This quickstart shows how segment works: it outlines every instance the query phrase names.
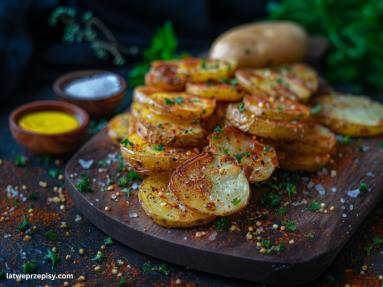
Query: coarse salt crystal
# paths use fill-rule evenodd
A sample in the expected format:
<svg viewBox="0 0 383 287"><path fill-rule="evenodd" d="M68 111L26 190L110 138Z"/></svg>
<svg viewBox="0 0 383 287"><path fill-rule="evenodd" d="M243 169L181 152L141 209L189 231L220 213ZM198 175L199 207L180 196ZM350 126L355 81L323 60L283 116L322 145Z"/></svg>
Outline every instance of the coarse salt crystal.
<svg viewBox="0 0 383 287"><path fill-rule="evenodd" d="M321 184L316 184L315 186L315 190L317 190L319 194L323 196L323 194L324 196L326 192L324 188Z"/></svg>
<svg viewBox="0 0 383 287"><path fill-rule="evenodd" d="M354 189L356 190L351 190L347 192L347 195L352 198L357 198L359 196L360 192L360 190L358 189Z"/></svg>
<svg viewBox="0 0 383 287"><path fill-rule="evenodd" d="M92 164L93 166L94 160L89 160L79 159L78 162L80 164L83 169L87 169L91 168Z"/></svg>

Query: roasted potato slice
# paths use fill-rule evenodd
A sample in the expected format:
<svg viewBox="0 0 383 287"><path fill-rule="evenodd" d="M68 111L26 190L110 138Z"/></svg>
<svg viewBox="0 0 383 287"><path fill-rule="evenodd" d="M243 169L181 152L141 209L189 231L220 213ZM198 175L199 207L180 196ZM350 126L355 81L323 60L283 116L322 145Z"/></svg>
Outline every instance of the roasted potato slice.
<svg viewBox="0 0 383 287"><path fill-rule="evenodd" d="M178 71L178 75L187 75L188 81L195 82L204 82L210 80L218 80L228 78L233 74L234 69L234 65L226 61L222 60L218 60L195 58L187 58L179 62Z"/></svg>
<svg viewBox="0 0 383 287"><path fill-rule="evenodd" d="M294 140L277 140L263 139L263 142L268 144L277 148L281 148L287 151L296 153L307 154L317 154L332 153L336 145L336 139L335 134L325 127L320 125L312 125L307 128L301 137Z"/></svg>
<svg viewBox="0 0 383 287"><path fill-rule="evenodd" d="M191 121L183 121L177 120L164 116L158 115L150 111L148 108L141 104L137 103L133 103L131 107L133 116L137 119L136 124L137 133L144 137L149 144L162 144L166 146L179 147L194 147L203 145L205 142L207 132L201 127L199 120Z"/></svg>
<svg viewBox="0 0 383 287"><path fill-rule="evenodd" d="M262 116L262 117L274 120L292 121L293 120L307 120L310 115L310 108L304 105L286 98L280 97L279 98L270 96L260 95L246 95L243 100L246 109L248 110L256 116Z"/></svg>
<svg viewBox="0 0 383 287"><path fill-rule="evenodd" d="M278 155L279 165L281 169L292 171L307 171L312 172L317 170L321 168L328 163L331 157L330 154L304 154L287 151L278 148Z"/></svg>
<svg viewBox="0 0 383 287"><path fill-rule="evenodd" d="M383 105L368 98L359 96L332 93L332 94L323 95L315 99L316 104L320 105L321 111L315 116L319 122L329 127L333 131L340 134L352 136L371 136L381 134L383 133Z"/></svg>
<svg viewBox="0 0 383 287"><path fill-rule="evenodd" d="M179 200L188 207L201 213L220 216L224 216L232 214L242 209L247 205L250 194L250 190L248 181L240 166L230 157L222 157L216 156L209 152L205 152L185 162L176 169L173 173L170 180L169 187Z"/></svg>
<svg viewBox="0 0 383 287"><path fill-rule="evenodd" d="M273 68L257 69L243 69L236 71L235 75L239 83L244 89L253 94L259 94L289 98L293 100L307 101L314 92L318 89L319 83L319 78L315 71L306 65L298 63L296 64L281 66Z"/></svg>
<svg viewBox="0 0 383 287"><path fill-rule="evenodd" d="M145 77L145 84L148 86L152 86L168 91L180 91L184 90L186 82L187 75L182 75L178 74L179 61L175 60L169 61L155 61L151 63L151 67L149 71Z"/></svg>
<svg viewBox="0 0 383 287"><path fill-rule="evenodd" d="M140 136L136 132L127 137L122 141L120 146L122 155L127 162L137 171L144 174L153 172L174 170L179 164L199 153L197 149L191 149L175 148L164 146L161 144L149 144Z"/></svg>
<svg viewBox="0 0 383 287"><path fill-rule="evenodd" d="M202 214L188 208L178 201L174 194L168 190L168 182L170 175L168 174L159 173L153 174L145 178L140 187L138 195L141 205L145 212L153 221L162 226L168 228L176 228L191 227L205 224L215 219L215 217L210 215Z"/></svg>
<svg viewBox="0 0 383 287"><path fill-rule="evenodd" d="M257 117L249 111L245 109L243 104L230 104L227 109L226 117L229 122L234 126L243 131L261 137L278 140L285 139L289 140L293 140L302 137L303 133L306 128L306 124L300 122L294 121L290 122L286 121L279 121L266 119L261 117Z"/></svg>
<svg viewBox="0 0 383 287"><path fill-rule="evenodd" d="M188 120L190 121L199 119L211 115L214 111L217 102L213 99L209 99L192 96L186 93L178 92L170 92L148 93L142 90L139 92L135 92L134 99L138 103L146 105L155 113L182 120Z"/></svg>
<svg viewBox="0 0 383 287"><path fill-rule="evenodd" d="M271 146L267 146L256 140L254 136L249 135L231 126L224 128L215 128L216 131L209 136L209 150L216 154L223 156L230 156L234 157L243 170L249 182L259 182L268 179L278 165L278 161L276 151Z"/></svg>
<svg viewBox="0 0 383 287"><path fill-rule="evenodd" d="M218 101L238 101L243 98L244 93L238 90L237 86L233 80L233 84L227 83L213 83L209 82L201 83L192 83L190 82L186 84L186 92L190 94L204 98L208 98L215 99Z"/></svg>
<svg viewBox="0 0 383 287"><path fill-rule="evenodd" d="M132 117L130 113L122 113L112 118L109 122L107 126L108 132L108 136L116 143L120 143L123 139L131 134L134 130L134 128L132 124Z"/></svg>

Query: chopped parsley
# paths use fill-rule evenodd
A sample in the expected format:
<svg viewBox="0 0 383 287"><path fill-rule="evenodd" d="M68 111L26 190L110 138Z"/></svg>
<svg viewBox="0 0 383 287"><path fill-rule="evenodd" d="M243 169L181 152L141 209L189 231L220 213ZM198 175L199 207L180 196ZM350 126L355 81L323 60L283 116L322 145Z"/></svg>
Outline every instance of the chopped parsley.
<svg viewBox="0 0 383 287"><path fill-rule="evenodd" d="M173 105L176 103L174 101L168 98L164 98L166 99L164 100L166 105Z"/></svg>
<svg viewBox="0 0 383 287"><path fill-rule="evenodd" d="M122 140L121 143L124 147L128 147L129 146L133 147L135 145L127 138L126 138Z"/></svg>
<svg viewBox="0 0 383 287"><path fill-rule="evenodd" d="M315 106L310 109L310 113L313 114L318 114L322 109L322 105L319 104Z"/></svg>
<svg viewBox="0 0 383 287"><path fill-rule="evenodd" d="M58 170L54 168L52 168L48 169L48 173L47 171L49 177L53 178L57 178L59 173L59 172Z"/></svg>
<svg viewBox="0 0 383 287"><path fill-rule="evenodd" d="M216 230L221 231L223 231L227 229L229 224L229 218L225 217L222 217L218 219L215 222L215 224Z"/></svg>
<svg viewBox="0 0 383 287"><path fill-rule="evenodd" d="M305 235L305 236L310 239L315 239L316 235L314 234L316 233L310 232Z"/></svg>
<svg viewBox="0 0 383 287"><path fill-rule="evenodd" d="M119 182L118 180L118 185L121 187L125 187L129 185L134 181L137 181L142 179L142 177L136 172L132 170L130 171L129 171L127 175L120 177Z"/></svg>
<svg viewBox="0 0 383 287"><path fill-rule="evenodd" d="M286 189L288 197L290 198L295 195L297 194L297 190L296 185L295 185L291 183L287 183L286 185Z"/></svg>
<svg viewBox="0 0 383 287"><path fill-rule="evenodd" d="M207 63L206 59L201 59L201 61L200 65L202 69L207 69L208 67L207 68Z"/></svg>
<svg viewBox="0 0 383 287"><path fill-rule="evenodd" d="M285 208L283 207L278 207L276 211L278 215L282 216L286 215L287 212Z"/></svg>
<svg viewBox="0 0 383 287"><path fill-rule="evenodd" d="M383 149L383 141L381 141L378 143L379 147Z"/></svg>
<svg viewBox="0 0 383 287"><path fill-rule="evenodd" d="M366 191L367 189L367 184L363 181L361 181L359 185L359 190L362 191Z"/></svg>
<svg viewBox="0 0 383 287"><path fill-rule="evenodd" d="M240 163L241 163L242 158L245 157L249 157L251 155L250 152L247 151L239 154L236 154L235 157L239 164Z"/></svg>
<svg viewBox="0 0 383 287"><path fill-rule="evenodd" d="M245 105L242 101L238 106L239 112L242 113L245 111Z"/></svg>
<svg viewBox="0 0 383 287"><path fill-rule="evenodd" d="M285 244L284 242L280 242L280 243L274 246L273 249L274 250L278 253L282 252L282 250L283 252L285 248Z"/></svg>
<svg viewBox="0 0 383 287"><path fill-rule="evenodd" d="M48 249L47 254L46 253L44 259L48 261L52 264L52 269L54 268L56 264L60 261L60 258L57 252L55 252L50 249Z"/></svg>
<svg viewBox="0 0 383 287"><path fill-rule="evenodd" d="M337 136L338 141L342 144L345 145L349 145L351 141L351 140L350 136L338 135L340 136Z"/></svg>
<svg viewBox="0 0 383 287"><path fill-rule="evenodd" d="M383 245L383 239L376 236L376 237L373 238L373 244L376 246L381 247L379 246Z"/></svg>
<svg viewBox="0 0 383 287"><path fill-rule="evenodd" d="M265 152L269 152L271 149L271 147L269 146L264 146L263 151Z"/></svg>
<svg viewBox="0 0 383 287"><path fill-rule="evenodd" d="M46 232L45 235L46 239L50 241L53 241L57 240L58 236L57 232L54 230L50 230Z"/></svg>
<svg viewBox="0 0 383 287"><path fill-rule="evenodd" d="M0 270L0 280L6 279L6 272L2 270Z"/></svg>
<svg viewBox="0 0 383 287"><path fill-rule="evenodd" d="M261 246L267 249L269 249L271 246L271 241L269 240L264 239L262 240L261 241Z"/></svg>
<svg viewBox="0 0 383 287"><path fill-rule="evenodd" d="M162 144L156 144L158 145L153 145L152 148L153 150L158 151L164 151L164 145Z"/></svg>
<svg viewBox="0 0 383 287"><path fill-rule="evenodd" d="M216 127L215 125L214 132L219 133L223 131L223 128L219 125L217 125Z"/></svg>
<svg viewBox="0 0 383 287"><path fill-rule="evenodd" d="M26 231L29 225L29 222L27 217L25 216L23 216L23 221L18 225L18 229L21 233L22 232Z"/></svg>
<svg viewBox="0 0 383 287"><path fill-rule="evenodd" d="M90 179L87 175L82 173L81 175L80 173L80 178L76 185L76 187L79 191L83 193L86 192L91 192L92 190L90 184Z"/></svg>
<svg viewBox="0 0 383 287"><path fill-rule="evenodd" d="M113 245L114 243L113 239L110 237L108 237L104 239L104 245Z"/></svg>
<svg viewBox="0 0 383 287"><path fill-rule="evenodd" d="M225 155L229 155L230 152L229 151L226 147L223 151Z"/></svg>
<svg viewBox="0 0 383 287"><path fill-rule="evenodd" d="M89 124L87 131L88 134L93 135L97 133L101 130L106 127L108 122L107 121L106 119L101 119L98 121L91 121Z"/></svg>
<svg viewBox="0 0 383 287"><path fill-rule="evenodd" d="M184 102L184 98L180 96L176 98L175 101L176 104L182 104Z"/></svg>
<svg viewBox="0 0 383 287"><path fill-rule="evenodd" d="M297 225L295 221L293 220L286 220L288 221L283 221L282 223L285 227L287 231L292 232L296 231L297 229Z"/></svg>
<svg viewBox="0 0 383 287"><path fill-rule="evenodd" d="M122 189L121 188L121 192L125 193L125 195L129 197L133 191L133 188L132 187L126 188L126 187Z"/></svg>
<svg viewBox="0 0 383 287"><path fill-rule="evenodd" d="M171 273L170 272L168 265L166 263L162 263L157 265L153 265L148 262L145 262L143 266L143 273L153 272L157 272L162 274L166 276L167 276Z"/></svg>
<svg viewBox="0 0 383 287"><path fill-rule="evenodd" d="M104 252L103 252L99 250L94 258L92 258L93 261L100 262L105 258L105 256Z"/></svg>
<svg viewBox="0 0 383 287"><path fill-rule="evenodd" d="M263 207L267 207L276 208L280 206L281 202L281 198L277 193L271 192L266 192L268 193L263 193L260 200L261 204Z"/></svg>
<svg viewBox="0 0 383 287"><path fill-rule="evenodd" d="M232 204L236 206L237 205L241 202L241 200L237 198L234 198L231 202Z"/></svg>
<svg viewBox="0 0 383 287"><path fill-rule="evenodd" d="M320 208L320 203L316 201L312 201L309 205L309 207L308 207L310 211L315 212L319 210Z"/></svg>
<svg viewBox="0 0 383 287"><path fill-rule="evenodd" d="M34 273L36 273L38 269L37 262L36 260L30 260L23 263L22 266L23 273L29 274Z"/></svg>
<svg viewBox="0 0 383 287"><path fill-rule="evenodd" d="M116 286L117 287L127 287L131 286L129 282L128 282L126 277L122 276L119 282Z"/></svg>
<svg viewBox="0 0 383 287"><path fill-rule="evenodd" d="M14 164L17 166L25 166L27 163L27 157L26 157L23 155L17 155L14 160Z"/></svg>

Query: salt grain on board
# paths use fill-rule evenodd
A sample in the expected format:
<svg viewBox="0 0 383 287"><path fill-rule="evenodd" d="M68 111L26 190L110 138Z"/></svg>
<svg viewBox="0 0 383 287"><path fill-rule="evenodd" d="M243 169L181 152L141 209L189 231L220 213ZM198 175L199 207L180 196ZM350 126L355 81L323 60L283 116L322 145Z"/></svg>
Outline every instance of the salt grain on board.
<svg viewBox="0 0 383 287"><path fill-rule="evenodd" d="M351 190L347 192L347 195L352 198L357 198L359 196L360 192L360 190L358 189L354 189L356 190Z"/></svg>
<svg viewBox="0 0 383 287"><path fill-rule="evenodd" d="M92 164L93 166L94 160L89 160L79 159L78 162L80 164L83 169L87 169L91 168Z"/></svg>
<svg viewBox="0 0 383 287"><path fill-rule="evenodd" d="M316 184L315 187L314 187L317 192L318 190L318 192L321 196L325 195L326 192L324 188L321 184Z"/></svg>

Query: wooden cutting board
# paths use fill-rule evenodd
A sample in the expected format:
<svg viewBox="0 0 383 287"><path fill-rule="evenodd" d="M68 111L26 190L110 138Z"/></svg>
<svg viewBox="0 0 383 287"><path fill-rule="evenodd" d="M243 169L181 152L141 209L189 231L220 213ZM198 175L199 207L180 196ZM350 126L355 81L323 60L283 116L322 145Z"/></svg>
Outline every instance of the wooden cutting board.
<svg viewBox="0 0 383 287"><path fill-rule="evenodd" d="M120 189L116 187L113 191L104 191L108 173L112 179L119 178L118 163L114 158L119 154L119 147L109 141L105 129L93 137L68 163L66 169L66 179L67 187L79 210L95 225L113 238L130 247L154 257L190 268L230 277L280 285L291 285L300 284L315 279L325 270L369 213L382 195L383 181L383 148L378 145L383 138L355 139L348 145L339 148L333 164L314 174L287 174L297 180L297 195L293 197L290 204L286 206L287 214L281 217L272 211L267 218L258 214L266 209L260 209L260 197L271 188L266 185L253 186L253 194L251 202L246 210L237 215L230 217L230 225L233 221L241 231L230 232L229 230L217 231L215 224L189 229L166 229L159 226L146 216L139 204L136 190L129 198L125 195L113 200L113 194ZM261 254L256 247L256 239L248 240L246 236L248 227L252 225L256 231L256 221L261 221L264 226L260 236L273 242L283 240L286 244L285 250L279 253ZM75 187L81 172L90 175L93 191L88 193L80 193ZM287 219L294 220L297 224L297 231L288 233L272 229L272 223ZM327 213L308 211L309 203L314 200L326 204ZM99 169L98 160L113 159L108 172ZM89 169L84 169L79 163L80 159L95 161ZM369 189L356 193L361 181L365 182ZM207 232L202 238L195 235L197 231ZM286 180L286 172L279 176ZM105 206L111 207L111 211L105 211ZM310 238L309 233L315 234L315 238ZM293 238L294 244L287 243ZM334 206L334 210L330 212L330 206Z"/></svg>

